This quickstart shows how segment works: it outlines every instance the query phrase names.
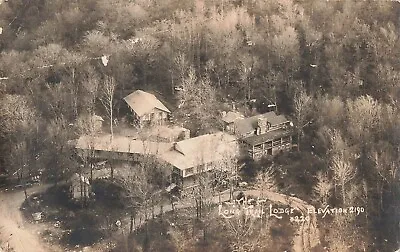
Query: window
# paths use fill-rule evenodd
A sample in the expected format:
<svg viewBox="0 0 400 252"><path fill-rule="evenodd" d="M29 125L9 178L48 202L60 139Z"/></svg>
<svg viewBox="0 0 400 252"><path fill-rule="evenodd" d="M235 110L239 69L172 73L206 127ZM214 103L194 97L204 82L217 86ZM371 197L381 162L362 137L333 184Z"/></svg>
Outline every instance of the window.
<svg viewBox="0 0 400 252"><path fill-rule="evenodd" d="M188 168L187 170L186 168L185 175L188 175L193 174L194 170L194 168Z"/></svg>

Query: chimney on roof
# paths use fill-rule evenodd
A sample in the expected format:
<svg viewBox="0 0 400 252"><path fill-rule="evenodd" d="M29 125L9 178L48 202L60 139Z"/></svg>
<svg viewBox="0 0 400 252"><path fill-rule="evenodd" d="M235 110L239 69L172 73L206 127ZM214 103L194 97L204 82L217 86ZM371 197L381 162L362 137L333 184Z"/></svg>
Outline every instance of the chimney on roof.
<svg viewBox="0 0 400 252"><path fill-rule="evenodd" d="M177 142L174 142L173 144L173 148L176 152L177 151L182 154L185 155L183 151L180 147Z"/></svg>
<svg viewBox="0 0 400 252"><path fill-rule="evenodd" d="M178 138L180 140L185 140L190 138L190 130L188 129L183 129Z"/></svg>
<svg viewBox="0 0 400 252"><path fill-rule="evenodd" d="M267 132L268 128L268 123L266 119L267 118L258 118L257 121L257 135L259 135Z"/></svg>

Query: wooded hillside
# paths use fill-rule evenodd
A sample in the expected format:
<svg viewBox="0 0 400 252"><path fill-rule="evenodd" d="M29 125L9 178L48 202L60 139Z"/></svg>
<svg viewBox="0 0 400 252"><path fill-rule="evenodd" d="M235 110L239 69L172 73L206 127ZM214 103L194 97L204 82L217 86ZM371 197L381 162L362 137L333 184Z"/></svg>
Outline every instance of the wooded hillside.
<svg viewBox="0 0 400 252"><path fill-rule="evenodd" d="M109 112L101 103L111 79L115 84L113 111L117 119L127 114L122 98L138 88L158 93L179 118L191 113L190 119L200 134L216 127L220 113L232 101L243 106L253 99L259 111L266 110L268 104L276 104L279 112L289 115L295 123L300 137L300 151L316 153L326 161L325 170L318 175L316 187L322 200L327 188L335 188L334 200L340 205L362 204L369 211L366 219L361 221L349 220L334 222L335 232L326 236L343 241L343 246L331 251L343 251L343 247L354 246L361 236L376 249L394 246L400 241L399 230L400 185L398 168L400 160L400 39L400 4L393 1L360 1L282 0L278 1L234 0L133 0L83 0L79 1L9 0L0 3L0 169L10 174L28 172L24 167L29 167L29 172L40 169L51 178L63 178L75 163L66 143L83 132L76 122L83 116L96 113L106 118ZM179 102L183 98L186 102L178 109Z"/></svg>

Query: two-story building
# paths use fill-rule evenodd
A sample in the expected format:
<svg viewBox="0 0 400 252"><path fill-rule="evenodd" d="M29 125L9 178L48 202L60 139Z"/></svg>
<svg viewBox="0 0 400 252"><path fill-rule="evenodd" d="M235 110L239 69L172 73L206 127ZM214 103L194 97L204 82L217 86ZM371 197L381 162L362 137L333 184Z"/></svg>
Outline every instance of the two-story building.
<svg viewBox="0 0 400 252"><path fill-rule="evenodd" d="M234 123L234 134L239 138L242 145L247 151L250 157L256 159L268 155L274 155L280 151L289 150L292 148L292 123L283 115L277 115L274 111L258 115L243 119L236 120Z"/></svg>
<svg viewBox="0 0 400 252"><path fill-rule="evenodd" d="M136 91L123 98L130 108L133 114L133 120L136 125L140 127L151 125L163 125L167 121L169 116L170 116L171 112L156 96L147 92L140 90L136 90Z"/></svg>
<svg viewBox="0 0 400 252"><path fill-rule="evenodd" d="M168 151L163 153L160 158L172 166L172 172L171 177L172 183L176 184L180 190L184 193L190 192L190 189L197 187L201 179L205 179L215 170L231 173L236 173L235 164L231 167L227 166L228 161L234 159L237 155L239 151L237 140L234 136L221 132L213 134L208 134L192 138L174 143L173 147Z"/></svg>
<svg viewBox="0 0 400 252"><path fill-rule="evenodd" d="M208 134L175 142L158 142L134 139L126 137L105 135L93 137L91 136L82 136L77 140L74 143L79 155L83 157L89 157L96 161L103 160L110 160L126 162L141 162L141 158L150 155L156 158L165 165L166 173L170 175L171 180L181 191L188 192L189 189L196 187L199 183L199 177L204 178L212 173L212 171L217 169L229 173L236 172L235 165L229 166L229 161L234 160L239 152L238 144L236 137L222 132L212 134Z"/></svg>

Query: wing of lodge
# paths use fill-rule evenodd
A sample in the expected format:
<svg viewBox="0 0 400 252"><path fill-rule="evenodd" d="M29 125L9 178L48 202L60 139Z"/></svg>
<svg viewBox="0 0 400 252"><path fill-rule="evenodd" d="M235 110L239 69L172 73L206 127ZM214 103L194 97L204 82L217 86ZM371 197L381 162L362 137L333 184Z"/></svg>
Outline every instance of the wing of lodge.
<svg viewBox="0 0 400 252"><path fill-rule="evenodd" d="M236 135L247 151L249 156L255 159L257 159L263 156L274 155L281 151L288 150L292 148L293 141L292 136L293 135L292 124L284 115L276 115L276 113L272 111L267 113L246 118L234 121L233 126L229 130Z"/></svg>

